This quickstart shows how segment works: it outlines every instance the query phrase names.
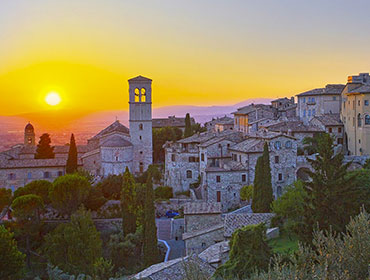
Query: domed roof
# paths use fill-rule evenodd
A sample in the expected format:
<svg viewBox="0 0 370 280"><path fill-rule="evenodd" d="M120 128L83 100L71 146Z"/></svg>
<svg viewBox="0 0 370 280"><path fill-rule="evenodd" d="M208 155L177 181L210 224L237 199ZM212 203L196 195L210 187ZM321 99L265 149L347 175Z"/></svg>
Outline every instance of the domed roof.
<svg viewBox="0 0 370 280"><path fill-rule="evenodd" d="M32 124L30 123L28 123L25 128L25 130L34 130L34 128Z"/></svg>

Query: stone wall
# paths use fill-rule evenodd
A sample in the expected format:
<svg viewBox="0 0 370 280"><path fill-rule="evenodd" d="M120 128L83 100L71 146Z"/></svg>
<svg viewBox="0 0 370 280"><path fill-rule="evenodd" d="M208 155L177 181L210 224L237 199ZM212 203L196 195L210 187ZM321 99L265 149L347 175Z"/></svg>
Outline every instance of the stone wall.
<svg viewBox="0 0 370 280"><path fill-rule="evenodd" d="M185 240L186 255L197 254L198 254L214 244L220 242L224 240L223 231L223 227L222 227L212 231L196 236L189 238Z"/></svg>
<svg viewBox="0 0 370 280"><path fill-rule="evenodd" d="M185 233L197 231L203 229L219 224L222 221L221 214L199 214L195 215L185 215Z"/></svg>

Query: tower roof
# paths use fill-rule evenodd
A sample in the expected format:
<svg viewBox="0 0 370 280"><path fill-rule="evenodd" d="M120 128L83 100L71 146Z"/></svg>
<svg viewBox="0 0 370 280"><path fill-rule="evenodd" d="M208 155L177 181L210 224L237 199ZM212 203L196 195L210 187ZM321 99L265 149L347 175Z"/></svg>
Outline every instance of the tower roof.
<svg viewBox="0 0 370 280"><path fill-rule="evenodd" d="M34 127L33 126L30 122L26 125L25 130L34 130Z"/></svg>
<svg viewBox="0 0 370 280"><path fill-rule="evenodd" d="M144 77L140 75L139 76L132 78L127 81L132 82L149 82L149 81L151 82L152 80L148 78Z"/></svg>
<svg viewBox="0 0 370 280"><path fill-rule="evenodd" d="M92 139L96 139L104 136L114 132L119 132L127 134L129 134L129 129L125 126L122 124L117 120L112 124L98 133L99 134L95 135Z"/></svg>

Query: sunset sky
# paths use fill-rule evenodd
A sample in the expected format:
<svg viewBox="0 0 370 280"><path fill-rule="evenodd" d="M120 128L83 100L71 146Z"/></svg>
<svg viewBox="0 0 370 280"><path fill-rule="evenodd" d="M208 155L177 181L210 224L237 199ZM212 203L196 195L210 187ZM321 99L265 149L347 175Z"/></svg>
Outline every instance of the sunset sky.
<svg viewBox="0 0 370 280"><path fill-rule="evenodd" d="M348 75L370 71L370 15L370 1L318 0L266 0L262 1L236 0L188 0L184 1L168 0L158 1L91 0L0 0L0 85L1 115L8 115L45 110L49 108L44 100L47 93L53 91L61 94L62 102L58 108L87 111L127 109L128 79L140 74L153 79L153 107L172 105L230 105L249 98L290 96L309 89L323 86L327 83L345 83Z"/></svg>

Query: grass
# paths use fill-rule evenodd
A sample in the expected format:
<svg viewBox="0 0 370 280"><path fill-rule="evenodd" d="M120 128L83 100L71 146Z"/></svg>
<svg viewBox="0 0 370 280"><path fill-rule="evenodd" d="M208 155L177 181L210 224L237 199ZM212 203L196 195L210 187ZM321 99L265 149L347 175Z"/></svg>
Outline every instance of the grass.
<svg viewBox="0 0 370 280"><path fill-rule="evenodd" d="M272 239L269 240L268 243L272 249L273 252L276 253L283 254L292 253L298 250L298 237L292 234L290 235L286 234L288 233L282 232L280 236L276 238Z"/></svg>

